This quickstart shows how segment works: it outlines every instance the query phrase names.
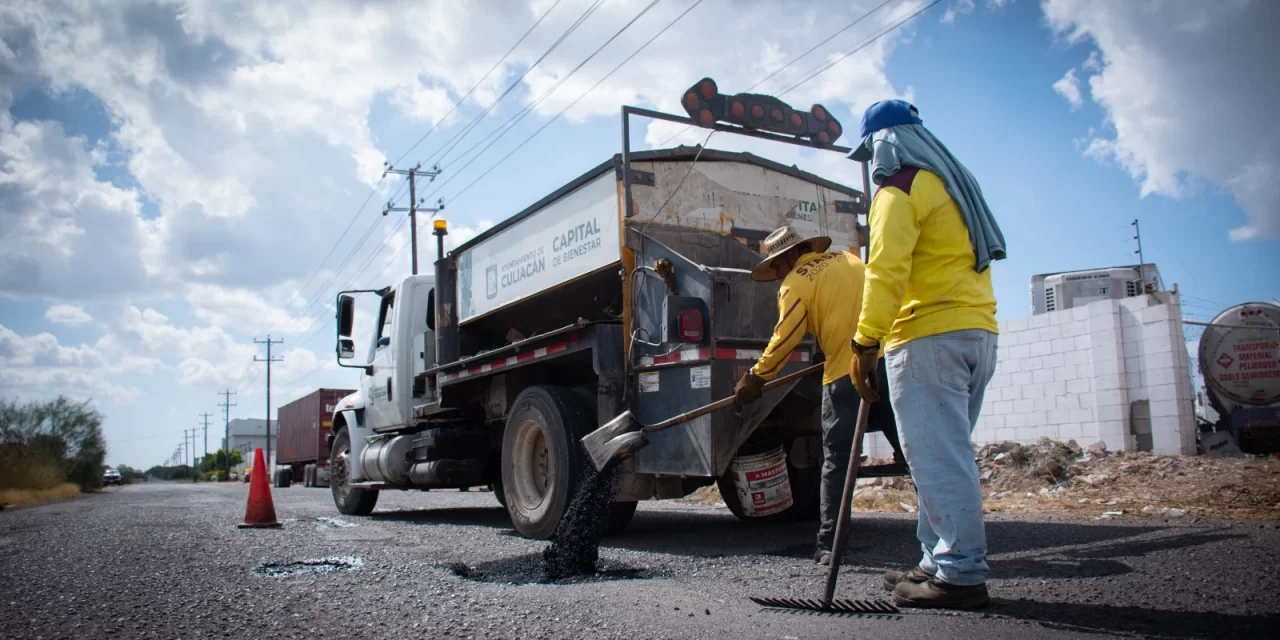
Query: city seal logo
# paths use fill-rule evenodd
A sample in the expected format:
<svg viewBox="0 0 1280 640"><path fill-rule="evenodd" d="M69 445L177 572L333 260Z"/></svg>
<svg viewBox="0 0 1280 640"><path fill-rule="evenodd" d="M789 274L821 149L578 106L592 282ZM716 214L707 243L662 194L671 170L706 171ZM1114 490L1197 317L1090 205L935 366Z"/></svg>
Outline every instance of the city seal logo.
<svg viewBox="0 0 1280 640"><path fill-rule="evenodd" d="M487 299L494 299L498 293L498 271L496 263L495 265L491 265L486 268L486 293Z"/></svg>

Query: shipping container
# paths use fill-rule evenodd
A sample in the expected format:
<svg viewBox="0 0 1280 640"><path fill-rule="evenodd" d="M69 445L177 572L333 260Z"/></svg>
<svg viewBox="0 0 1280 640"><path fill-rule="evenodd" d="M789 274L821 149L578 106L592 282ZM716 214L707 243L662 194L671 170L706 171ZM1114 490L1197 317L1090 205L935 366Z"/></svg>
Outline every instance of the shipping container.
<svg viewBox="0 0 1280 640"><path fill-rule="evenodd" d="M282 406L278 410L278 438L276 462L289 477L283 484L287 484L295 479L301 480L305 486L323 486L327 477L329 451L327 442L332 426L332 418L337 404L341 399L355 391L342 389L320 389Z"/></svg>

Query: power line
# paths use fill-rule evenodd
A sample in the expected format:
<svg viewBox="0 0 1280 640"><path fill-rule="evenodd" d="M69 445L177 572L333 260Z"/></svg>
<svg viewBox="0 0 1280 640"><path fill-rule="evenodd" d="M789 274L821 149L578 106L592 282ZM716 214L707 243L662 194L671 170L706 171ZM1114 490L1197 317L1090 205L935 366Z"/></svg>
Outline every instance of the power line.
<svg viewBox="0 0 1280 640"><path fill-rule="evenodd" d="M206 412L201 414L203 421L203 454L202 458L208 456L207 443L208 420L211 414Z"/></svg>
<svg viewBox="0 0 1280 640"><path fill-rule="evenodd" d="M861 43L852 49L844 53L838 58L822 66L811 72L802 79L797 82L792 84L782 95L788 92L793 91L800 86L806 83L837 64L847 58L877 41L886 35L896 30L908 22L934 6L940 2L940 0L935 0L909 15L905 18L888 27L868 40ZM616 68L599 82L567 107L555 116L551 120L536 131L527 139L508 153L496 163L488 169L478 178L474 180L461 190L452 196L451 200L455 199L468 190L499 165L507 160L511 154L523 147L527 142L537 135L549 125L553 121L561 116L565 112L586 96L591 91L595 89L605 79L614 73L618 69ZM517 123L524 117L538 104L563 83L567 77L562 80L552 87L553 88L538 99L533 105L524 109L506 123L497 127L494 131L490 133L490 137L496 135L500 137L510 130L509 125L513 125ZM887 2L872 9L841 29L818 45L819 46L831 40L836 36L846 31L887 5ZM811 47L810 49L779 69L752 85L752 89L767 81L779 73L802 59L810 53L817 49L817 47ZM394 263L394 259L410 245L404 245L396 252L379 273L379 276ZM565 37L583 20L588 16L599 3L590 7L584 15L565 35L561 37L561 40ZM366 260L365 265L357 274L356 279L363 273L368 264L371 263L376 256L376 251ZM463 132L451 140L455 140L454 144L444 151L445 156L450 151L457 146L456 141L460 141L461 137L467 132ZM465 170L470 164L474 162L474 158L452 173L453 176ZM447 186L448 180L445 180L429 197L433 197L442 189ZM322 367L317 367L310 372L294 379L295 381L307 377ZM607 44L618 36L616 33L614 36L597 50L592 56L599 52ZM462 157L466 157L478 144L482 144L484 141L482 138L481 142L462 154ZM481 155L497 141L495 140L480 151L478 155ZM394 230L393 233L389 235L384 243L390 240L396 233ZM618 66L624 65L636 54L634 54ZM581 68L587 61L584 62L576 67L574 72ZM642 11L640 15L652 7L652 3ZM624 30L636 21L633 19L628 25L624 26ZM480 119L492 109L488 109L479 117ZM524 75L522 75L513 86L523 79ZM640 48L646 48L652 39ZM671 138L667 142L684 132L682 131ZM401 225L397 225L396 232L402 226L403 222L402 220ZM694 7L691 7L684 13L686 14ZM669 29L671 25L669 24L663 31ZM546 54L537 61L540 63ZM474 127L470 127L466 130L469 132ZM665 146L666 143L664 143L658 146ZM693 6L698 6L696 2ZM308 341L312 338L308 336ZM687 130L692 127L686 127ZM561 42L557 41L557 45ZM353 277L352 281L356 280ZM505 97L506 92L503 93ZM479 122L477 120L472 122ZM569 75L572 75L572 71ZM494 104L498 102L496 100Z"/></svg>
<svg viewBox="0 0 1280 640"><path fill-rule="evenodd" d="M527 38L559 4L562 0L557 1L545 12L534 23L520 38L462 97L455 101L446 115L431 126L426 133L413 144L399 157L391 165L397 164L429 137L433 131L460 107L465 100L471 96L491 74L505 62L520 44L524 42ZM285 305L286 313L289 307L315 278L320 272L348 232L363 212L373 197L381 183L381 178L378 183L374 185L367 197L333 245L307 280L294 294ZM335 272L334 277L340 272L365 243L378 223L374 222L361 238L351 252ZM314 298L308 304L301 315L305 316L316 300L323 298L323 293L333 281L332 277L326 284L316 291ZM399 188L392 196L393 201L399 197L401 192ZM279 323L274 323L268 329L268 333L276 328Z"/></svg>
<svg viewBox="0 0 1280 640"><path fill-rule="evenodd" d="M324 265L332 255L348 232L363 212L376 193L381 182L381 178L371 189L368 195L330 249L301 287L294 292L293 296L285 303L284 308L287 316L289 307L299 296L321 271ZM275 329L278 321L268 327L268 332Z"/></svg>
<svg viewBox="0 0 1280 640"><path fill-rule="evenodd" d="M497 99L483 112L476 117L468 127L451 139L460 142L461 136L465 135L504 98L512 91L535 66L540 63L592 14L605 0L598 0L581 15L540 58L532 65ZM592 59L606 46L617 38L661 0L654 0L639 13L639 14L620 29L569 73L531 105L524 108L517 115L498 127L495 131L503 131L503 128L514 124L527 115L560 86ZM411 239L410 243L401 247L392 257L377 275L380 276L406 248L416 246L417 225L413 224L411 228ZM348 280L348 285L358 280L364 272L377 256L377 249L369 254L360 270ZM384 239L383 246L395 236L404 223L402 219L392 232ZM440 191L453 177L447 179L428 196L424 199L434 198ZM464 170L489 148L488 146L474 158L456 171ZM310 341L319 330L311 331L300 344ZM456 143L444 150L444 156L457 146ZM472 150L470 149L462 155L464 157ZM489 138L485 137L478 144L482 143ZM426 161L430 161L437 156L433 156ZM498 140L494 139L490 146ZM416 247L413 251L416 257ZM502 138L504 133L497 138ZM312 372L320 368L316 367ZM302 378L298 377L295 381Z"/></svg>
<svg viewBox="0 0 1280 640"><path fill-rule="evenodd" d="M568 73L555 83L532 103L525 107L505 123L493 131L485 139L492 137L491 141L452 175L437 187L430 197L442 190L457 174L462 172L473 163L533 111L604 49L632 26L662 0L653 0L635 16L618 30ZM485 141L483 139L462 155L465 156Z"/></svg>
<svg viewBox="0 0 1280 640"><path fill-rule="evenodd" d="M561 2L563 0L557 0L554 4L537 19L534 23L500 59L456 102L444 116L438 120L412 145L399 157L389 164L394 165L398 164L431 135L433 131L437 129L439 125L447 120L466 99L470 97L489 76L506 60Z"/></svg>
<svg viewBox="0 0 1280 640"><path fill-rule="evenodd" d="M933 2L849 51L844 53L837 59L813 72L778 95L780 97L792 91L828 69L873 43L940 2L942 0L935 0ZM817 48L815 46L794 59L790 62L749 87L746 92L750 92L783 70L795 64ZM872 9L844 27L818 45L822 45L861 22L888 4L887 2ZM692 129L694 125L687 125L659 144L655 148L664 148L672 141Z"/></svg>
<svg viewBox="0 0 1280 640"><path fill-rule="evenodd" d="M763 78L748 88L745 92L749 93L775 76L803 59L841 34L854 27L892 2L894 0L884 0L886 1L851 22L843 27L781 67Z"/></svg>
<svg viewBox="0 0 1280 640"><path fill-rule="evenodd" d="M816 77L866 47L874 43L884 36L890 33L929 9L941 2L941 0L932 0L934 1L920 8L902 20L892 25L869 40L844 53L827 64L822 66L795 84L778 94L778 97L782 97Z"/></svg>
<svg viewBox="0 0 1280 640"><path fill-rule="evenodd" d="M266 344L266 358L255 357L255 362L266 362L266 446L265 451L268 468L272 466L270 461L271 445L271 363L283 361L278 357L271 357L272 345L283 343L283 340L272 340L269 334L265 340L254 339L255 344ZM254 473L260 472L255 468Z"/></svg>
<svg viewBox="0 0 1280 640"><path fill-rule="evenodd" d="M486 170L479 176L450 198L450 202L458 198L512 156L573 107L643 51L695 8L701 4L703 0L696 0L692 5L665 26L629 56L611 70L594 84L535 131ZM632 22L657 3L656 0L637 16Z"/></svg>
<svg viewBox="0 0 1280 640"><path fill-rule="evenodd" d="M411 244L413 248L411 259L411 274L418 275L417 230L416 217L419 210L416 192L416 180L419 175L426 175L431 182L441 173L438 165L427 171L421 171L420 164L407 170L396 169L392 166L388 166L386 172L407 176L410 193L410 203L408 208L395 207L389 201L383 211L383 217L392 212L408 212L411 232ZM441 200L436 208L422 209L427 212L435 213L443 209L444 205Z"/></svg>
<svg viewBox="0 0 1280 640"><path fill-rule="evenodd" d="M446 156L501 102L522 82L527 75L543 61L596 11L605 0L596 0L578 19L574 21L560 37L512 83L508 86L506 90L485 109L481 113L474 117L470 123L446 142L444 147L425 161L428 165L438 158L441 163Z"/></svg>
<svg viewBox="0 0 1280 640"><path fill-rule="evenodd" d="M224 437L223 444L221 448L224 456L224 466L228 479L230 476L230 464L229 416L229 408L238 405L230 402L230 395L237 393L226 388L224 391L220 392L223 397L223 401L217 405L224 409Z"/></svg>

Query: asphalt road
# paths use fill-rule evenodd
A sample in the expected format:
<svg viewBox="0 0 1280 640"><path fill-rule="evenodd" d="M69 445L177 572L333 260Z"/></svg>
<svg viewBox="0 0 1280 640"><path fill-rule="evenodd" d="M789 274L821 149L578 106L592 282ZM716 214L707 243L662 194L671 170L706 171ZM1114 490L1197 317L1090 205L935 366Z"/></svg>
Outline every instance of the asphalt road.
<svg viewBox="0 0 1280 640"><path fill-rule="evenodd" d="M1278 523L1184 521L1092 522L996 517L989 519L993 606L980 614L906 611L901 616L863 617L784 613L752 605L747 595L817 597L825 572L809 558L812 525L742 526L724 509L678 503L644 503L630 529L600 549L606 576L571 584L523 584L546 544L517 537L491 493L385 493L372 517L338 517L326 489L272 489L283 529L241 530L247 487L148 483L54 504L0 512L0 637L5 638L647 638L1049 638L1146 635L1171 638L1271 637L1280 622L1280 578L1274 566L1280 541ZM907 566L916 559L911 515L857 515L839 597L887 600L878 583L883 569ZM325 573L312 566L292 575L288 563L329 558L338 566Z"/></svg>

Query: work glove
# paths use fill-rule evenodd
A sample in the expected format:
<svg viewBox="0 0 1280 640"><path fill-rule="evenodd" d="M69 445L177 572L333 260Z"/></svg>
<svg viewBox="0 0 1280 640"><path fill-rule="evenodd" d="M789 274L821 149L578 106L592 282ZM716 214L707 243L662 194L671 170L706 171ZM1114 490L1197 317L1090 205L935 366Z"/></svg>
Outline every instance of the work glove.
<svg viewBox="0 0 1280 640"><path fill-rule="evenodd" d="M850 361L850 378L858 393L865 402L876 402L879 398L877 391L877 367L879 356L879 349L869 349L861 351L855 348Z"/></svg>
<svg viewBox="0 0 1280 640"><path fill-rule="evenodd" d="M762 388L765 384L765 380L748 370L735 386L734 391L734 406L739 409L746 405L758 400L762 395Z"/></svg>

